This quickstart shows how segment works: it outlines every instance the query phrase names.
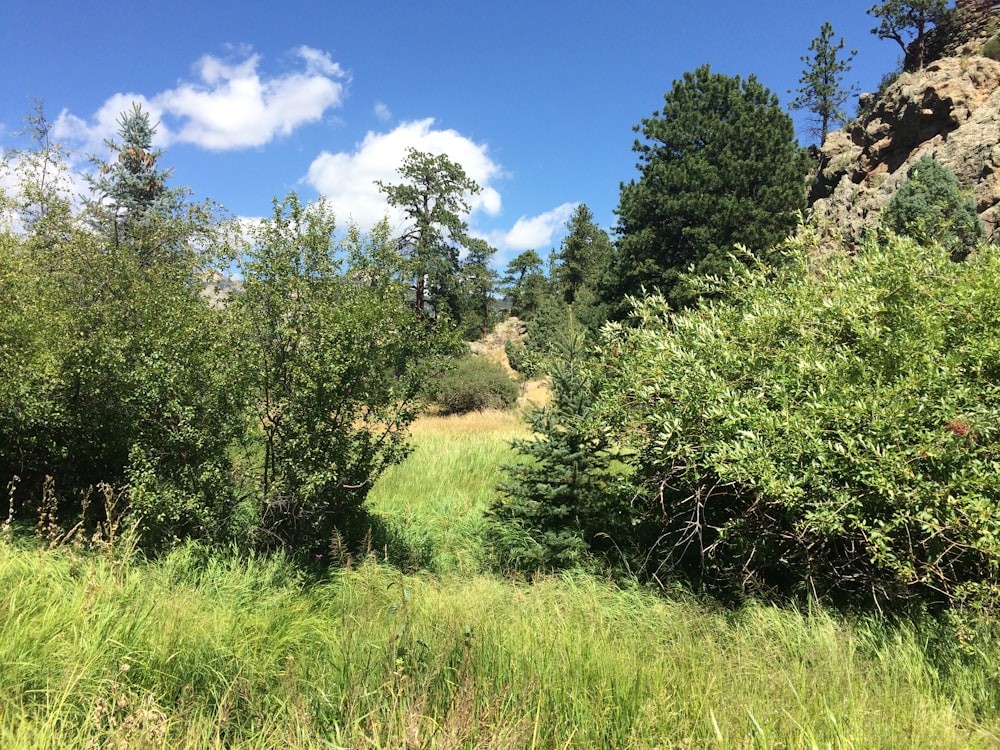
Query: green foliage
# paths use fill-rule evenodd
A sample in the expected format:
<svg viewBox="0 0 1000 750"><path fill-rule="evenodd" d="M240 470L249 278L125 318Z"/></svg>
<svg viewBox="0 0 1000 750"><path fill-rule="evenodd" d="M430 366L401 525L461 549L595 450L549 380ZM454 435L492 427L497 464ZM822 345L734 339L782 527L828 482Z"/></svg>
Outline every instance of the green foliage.
<svg viewBox="0 0 1000 750"><path fill-rule="evenodd" d="M282 547L297 555L323 555L339 536L355 545L367 530L362 502L379 473L406 456L405 429L415 415L414 401L445 339L432 332L407 303L397 272L400 263L383 222L368 238L351 229L342 247L333 241L334 218L323 202L304 206L293 193L275 205L273 217L261 224L240 256L245 289L231 304L233 342L242 364L240 376L252 416L250 435L256 483L254 494L258 509L258 543L265 547Z"/></svg>
<svg viewBox="0 0 1000 750"><path fill-rule="evenodd" d="M796 98L789 103L790 109L804 109L813 114L815 124L810 132L818 137L821 145L825 140L832 124L847 122L843 108L854 91L853 87L843 88L843 76L852 69L850 64L857 51L853 50L843 59L839 59L839 53L846 47L842 37L837 45L833 42L834 30L830 22L824 22L819 36L813 39L809 47L814 54L800 58L807 66L803 71Z"/></svg>
<svg viewBox="0 0 1000 750"><path fill-rule="evenodd" d="M514 446L522 460L506 468L507 475L498 488L500 495L489 512L494 522L490 539L500 566L529 571L572 567L585 561L592 552L605 550L631 533L631 518L623 498L626 492L624 464L619 461L607 436L594 416L595 375L588 370L582 347L582 337L572 331L552 374L553 403L529 416L533 438L515 441Z"/></svg>
<svg viewBox="0 0 1000 750"><path fill-rule="evenodd" d="M502 287L511 303L511 314L524 320L531 320L550 292L550 284L543 272L543 262L535 250L528 250L521 253L509 262L501 281Z"/></svg>
<svg viewBox="0 0 1000 750"><path fill-rule="evenodd" d="M655 299L638 305L636 329L609 328L604 357L617 374L602 392L599 408L617 439L638 452L644 511L662 530L655 574L676 573L723 595L808 596L894 607L916 600L934 606L994 608L1000 601L1000 519L994 511L1000 492L997 452L1000 418L1000 348L999 255L989 246L963 263L953 263L943 249L900 239L881 245L869 243L858 256L813 260L805 247L794 254L795 263L778 272L763 268L746 272L732 284L730 303L715 302L687 314L668 316Z"/></svg>
<svg viewBox="0 0 1000 750"><path fill-rule="evenodd" d="M524 355L514 357L524 363L526 369L514 368L528 377L535 377L552 370L554 360L558 359L560 352L560 342L565 339L566 332L572 324L572 307L557 295L550 295L544 299L534 318L527 325L524 346Z"/></svg>
<svg viewBox="0 0 1000 750"><path fill-rule="evenodd" d="M890 39L897 42L908 60L912 59L914 69L924 68L924 43L926 32L930 26L940 24L949 13L948 0L886 0L871 7L867 12L880 20L879 26L870 31L881 39ZM908 43L911 39L914 44L913 50L908 50Z"/></svg>
<svg viewBox="0 0 1000 750"><path fill-rule="evenodd" d="M998 61L1000 61L1000 36L994 36L985 43L981 49L979 54L985 57Z"/></svg>
<svg viewBox="0 0 1000 750"><path fill-rule="evenodd" d="M402 209L411 223L408 229L396 242L406 262L403 270L415 293L415 309L423 317L428 297L439 314L446 307L452 284L459 268L459 247L469 247L468 228L464 218L470 211L469 199L480 192L479 186L467 176L462 167L443 154L434 155L411 148L399 170L401 182L397 184L376 183L390 205Z"/></svg>
<svg viewBox="0 0 1000 750"><path fill-rule="evenodd" d="M522 342L511 340L507 340L504 345L505 351L509 365L520 375L526 378L534 378L542 374L541 367L541 358L536 351L531 350Z"/></svg>
<svg viewBox="0 0 1000 750"><path fill-rule="evenodd" d="M791 232L797 222L798 211L805 208L806 153L796 144L792 121L779 105L778 98L752 76L745 80L712 73L706 65L676 81L664 98L664 107L636 127L645 139L632 147L639 157L640 178L622 186L620 198L617 255L605 294L607 302L619 306L626 295L658 288L676 308L690 304L697 298L681 276L690 269L697 275L721 274L728 271L734 246L741 243L756 255L764 255Z"/></svg>
<svg viewBox="0 0 1000 750"><path fill-rule="evenodd" d="M883 210L882 225L885 229L909 236L926 245L941 245L955 261L965 258L977 245L986 241L985 226L976 211L974 199L960 191L957 180L951 171L931 156L924 156L908 170L906 180Z"/></svg>
<svg viewBox="0 0 1000 750"><path fill-rule="evenodd" d="M17 499L29 507L48 477L53 477L63 517L78 516L91 489L102 482L125 489L132 515L147 546L155 547L184 536L218 539L228 532L231 495L226 489L233 406L231 392L221 383L220 318L203 300L196 275L209 258L194 242L200 226L160 212L154 204L146 208L150 221L170 229L172 245L181 252L152 264L138 250L137 237L129 232L116 247L75 216L60 191L62 152L48 140L48 128L41 113L32 122L38 150L17 155L26 190L14 218L24 232L6 226L0 248L0 283L10 311L0 322L0 471L7 478L19 476Z"/></svg>
<svg viewBox="0 0 1000 750"><path fill-rule="evenodd" d="M467 356L458 360L454 367L439 377L434 386L436 403L440 405L444 413L458 414L489 409L505 409L515 405L520 389L499 363L482 356Z"/></svg>

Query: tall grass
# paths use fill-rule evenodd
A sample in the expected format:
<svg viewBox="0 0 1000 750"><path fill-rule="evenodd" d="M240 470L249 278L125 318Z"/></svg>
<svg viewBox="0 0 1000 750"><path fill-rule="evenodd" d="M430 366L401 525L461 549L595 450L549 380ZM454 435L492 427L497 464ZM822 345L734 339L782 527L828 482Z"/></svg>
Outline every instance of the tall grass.
<svg viewBox="0 0 1000 750"><path fill-rule="evenodd" d="M1000 742L997 716L979 716L949 691L927 659L917 633L866 621L850 625L823 612L797 613L756 605L734 615L683 599L669 600L638 589L620 589L580 574L517 584L485 576L409 576L373 562L335 574L326 582L305 584L281 560L227 560L185 547L159 563L122 568L74 553L32 552L0 545L0 665L0 747L9 748L200 747L517 748L796 747L996 747Z"/></svg>
<svg viewBox="0 0 1000 750"><path fill-rule="evenodd" d="M117 555L26 548L0 537L0 748L361 748L924 748L1000 748L999 640L983 637L954 648L933 621L893 627L873 619L844 619L819 609L801 612L751 604L734 613L679 594L669 597L575 573L518 583L478 572L477 529L500 463L509 459L508 440L524 430L515 417L494 414L422 420L415 426L417 449L405 465L385 477L371 497L372 508L414 540L430 545L434 570L407 574L372 560L308 581L282 559L246 557L187 545L154 563L125 562Z"/></svg>
<svg viewBox="0 0 1000 750"><path fill-rule="evenodd" d="M486 411L457 416L421 418L413 425L414 452L401 464L390 468L375 485L368 499L368 507L386 521L407 546L420 551L428 567L436 572L459 571L470 573L478 572L482 566L482 544L483 512L488 505L500 476L500 466L515 459L509 444L515 437L526 437L527 428L516 412Z"/></svg>

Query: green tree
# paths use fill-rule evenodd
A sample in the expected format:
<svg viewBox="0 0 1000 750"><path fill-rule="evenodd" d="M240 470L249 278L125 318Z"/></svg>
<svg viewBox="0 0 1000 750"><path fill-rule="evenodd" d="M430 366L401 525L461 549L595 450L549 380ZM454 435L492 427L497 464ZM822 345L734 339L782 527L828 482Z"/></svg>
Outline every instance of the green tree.
<svg viewBox="0 0 1000 750"><path fill-rule="evenodd" d="M611 258L612 248L607 234L594 223L592 211L584 204L579 204L567 225L568 232L555 256L554 281L557 289L563 296L566 302L572 304L583 286L588 286L593 290L597 290L599 281Z"/></svg>
<svg viewBox="0 0 1000 750"><path fill-rule="evenodd" d="M937 244L943 247L954 260L963 260L978 244L986 242L985 226L976 211L974 199L962 193L954 173L931 156L924 156L909 169L906 180L883 210L881 227L911 237L924 244Z"/></svg>
<svg viewBox="0 0 1000 750"><path fill-rule="evenodd" d="M391 205L403 210L411 224L397 242L407 262L406 271L411 280L415 295L415 308L421 316L425 315L428 295L438 305L435 294L440 297L457 274L459 261L459 248L468 246L468 228L464 217L471 211L469 199L480 192L480 187L468 177L462 167L443 154L433 155L410 148L399 172L402 181L397 184L376 183Z"/></svg>
<svg viewBox="0 0 1000 750"><path fill-rule="evenodd" d="M14 195L4 195L5 219L16 219L24 229L35 230L35 225L50 218L52 226L60 229L65 227L71 209L70 188L67 178L66 150L52 138L52 126L46 115L42 101L36 101L34 110L26 116L26 129L14 135L27 137L34 147L25 149L12 149L0 155L0 160L4 173L10 177L10 184L19 186ZM47 234L43 227L33 232L37 237Z"/></svg>
<svg viewBox="0 0 1000 750"><path fill-rule="evenodd" d="M514 442L515 450L523 460L505 468L505 476L488 514L493 522L491 541L501 563L518 569L535 571L569 567L585 561L592 553L605 550L613 543L622 542L631 530L631 518L626 499L626 471L595 414L595 395L599 391L598 380L588 363L583 347L583 340L570 317L568 328L564 328L559 360L552 373L553 403L529 415L533 438Z"/></svg>
<svg viewBox="0 0 1000 750"><path fill-rule="evenodd" d="M471 238L467 240L468 254L462 261L459 275L461 291L463 298L461 317L462 328L467 336L474 339L488 334L496 316L495 311L496 300L494 295L497 283L498 275L491 265L491 261L497 250L481 238Z"/></svg>
<svg viewBox="0 0 1000 750"><path fill-rule="evenodd" d="M880 23L870 31L881 39L892 39L898 43L905 57L912 60L916 69L921 69L925 66L924 51L924 44L926 32L930 26L938 24L943 20L948 12L948 0L887 0L873 6L866 12L879 19ZM912 51L907 48L912 40L914 47Z"/></svg>
<svg viewBox="0 0 1000 750"><path fill-rule="evenodd" d="M58 176L64 168L61 149L48 139L44 119L35 119L33 136L39 150L16 159L27 187L13 217L22 231L7 227L0 260L0 283L10 309L0 328L0 471L19 474L27 496L51 475L66 516L79 512L88 489L107 482L123 494L144 541L151 548L183 537L220 538L229 528L231 496L227 488L233 403L231 390L221 376L226 358L218 345L222 337L218 312L206 305L193 267L140 266L131 232L120 237L122 252L110 253L104 240L61 194ZM190 243L182 259L198 258L198 249L175 231L174 243Z"/></svg>
<svg viewBox="0 0 1000 750"><path fill-rule="evenodd" d="M402 262L392 244L385 221L366 237L352 228L342 244L334 242L334 217L323 202L304 206L293 193L275 204L274 215L257 229L240 257L245 290L232 301L233 337L243 365L242 380L252 418L250 461L255 465L258 545L270 548L281 547L296 555L323 555L340 534L349 544L358 543L368 528L363 502L379 473L407 454L406 427L416 414L416 400L442 339L428 329L408 302L398 273Z"/></svg>
<svg viewBox="0 0 1000 750"><path fill-rule="evenodd" d="M664 107L635 127L644 137L632 147L639 157L640 178L622 186L619 208L618 239L608 302L619 307L624 296L658 288L676 308L690 304L697 298L681 276L691 267L699 275L727 273L734 246L739 243L756 255L763 255L792 231L805 204L806 153L796 143L791 117L783 111L776 97L752 76L746 80L712 73L706 64L676 82L664 98Z"/></svg>
<svg viewBox="0 0 1000 750"><path fill-rule="evenodd" d="M809 48L814 54L800 58L806 65L799 82L801 86L796 90L797 96L788 106L793 110L804 109L814 114L814 124L810 130L811 135L818 136L821 145L826 139L832 123L846 123L847 117L842 109L854 91L853 87L843 88L843 76L852 69L850 64L857 51L853 50L843 59L839 55L846 45L842 37L835 45L833 26L828 22L823 23L819 36L813 39Z"/></svg>
<svg viewBox="0 0 1000 750"><path fill-rule="evenodd" d="M164 226L180 215L186 193L184 189L167 187L173 171L159 166L163 151L152 147L156 129L138 103L118 119L120 143L110 138L104 142L114 158L110 161L90 157L98 173L87 177L95 197L88 201L94 224L108 235L113 248L118 252L125 245L138 251L140 267L147 267L165 259L158 254L167 249L177 250L173 236L163 236Z"/></svg>
<svg viewBox="0 0 1000 750"><path fill-rule="evenodd" d="M508 263L501 282L511 303L511 314L525 320L532 319L541 305L544 297L550 293L548 280L543 271L543 261L535 250L527 250L522 252Z"/></svg>

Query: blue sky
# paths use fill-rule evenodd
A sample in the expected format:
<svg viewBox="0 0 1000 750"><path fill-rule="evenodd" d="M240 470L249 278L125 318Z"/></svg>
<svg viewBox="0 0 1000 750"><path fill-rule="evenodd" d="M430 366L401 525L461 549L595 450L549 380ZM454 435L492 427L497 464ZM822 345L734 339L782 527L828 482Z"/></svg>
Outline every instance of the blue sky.
<svg viewBox="0 0 1000 750"><path fill-rule="evenodd" d="M848 79L862 90L874 90L883 74L897 66L899 48L868 33L874 22L865 12L873 0L776 0L764 3L711 0L694 3L663 0L508 0L504 2L291 0L255 3L181 0L167 3L7 0L0 30L0 150L25 145L14 136L33 107L32 97L41 99L61 141L77 153L107 154L100 141L114 132L117 115L138 100L160 120L165 165L175 169L174 184L191 187L196 198L212 198L243 218L269 214L272 199L295 189L306 199L327 194L342 225L350 218L365 227L386 211L371 183L377 179L392 181L407 146L448 154L485 188L468 223L499 248L498 265L525 248L544 254L559 243L573 206L586 202L603 228L613 228L620 184L636 176L632 127L657 109L675 79L707 62L719 73L756 77L787 103L803 71L802 56L826 19L857 53ZM802 116L796 114L803 144L809 141Z"/></svg>

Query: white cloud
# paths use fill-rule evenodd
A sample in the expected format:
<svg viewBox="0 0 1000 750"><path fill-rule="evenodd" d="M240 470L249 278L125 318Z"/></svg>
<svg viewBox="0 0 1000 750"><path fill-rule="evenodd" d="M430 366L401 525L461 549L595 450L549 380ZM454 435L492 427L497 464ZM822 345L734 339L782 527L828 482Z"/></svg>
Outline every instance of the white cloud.
<svg viewBox="0 0 1000 750"><path fill-rule="evenodd" d="M133 104L139 104L148 115L153 123L159 123L163 115L162 108L142 95L131 93L118 93L107 99L89 122L65 110L61 112L53 123L53 134L57 140L79 144L82 151L102 157L106 156L104 142L108 138L117 140L120 118L123 113L132 109ZM169 142L169 135L161 125L154 137L154 146L164 147Z"/></svg>
<svg viewBox="0 0 1000 750"><path fill-rule="evenodd" d="M473 213L480 212L493 216L500 212L502 202L499 192L490 184L502 176L502 168L489 157L487 146L477 143L453 130L433 129L434 119L428 119L403 123L388 133L369 132L353 152L321 153L310 165L305 181L329 199L339 216L353 221L365 230L387 215L396 226L402 223L402 213L390 212L375 182L380 180L389 183L399 181L397 170L405 158L407 149L412 147L424 152L443 154L462 166L468 176L482 188L482 192L470 201Z"/></svg>
<svg viewBox="0 0 1000 750"><path fill-rule="evenodd" d="M374 109L375 116L380 120L387 123L392 118L392 114L388 106L381 102L376 102Z"/></svg>
<svg viewBox="0 0 1000 750"><path fill-rule="evenodd" d="M519 251L531 249L540 250L552 246L553 235L564 229L576 208L578 203L566 203L534 217L521 216L510 230L490 232L487 238L491 244L502 250Z"/></svg>
<svg viewBox="0 0 1000 750"><path fill-rule="evenodd" d="M173 142L191 143L211 150L228 150L262 146L280 135L289 135L297 126L320 120L328 110L342 105L349 76L324 52L303 45L293 52L305 69L271 78L262 78L259 71L260 55L246 53L243 60L231 63L207 54L195 64L199 81L180 83L177 87L148 98L133 94L114 94L89 121L65 111L60 114L55 124L55 134L61 138L82 143L91 151L104 139L116 134L118 115L137 101L154 121L160 121L158 146Z"/></svg>

